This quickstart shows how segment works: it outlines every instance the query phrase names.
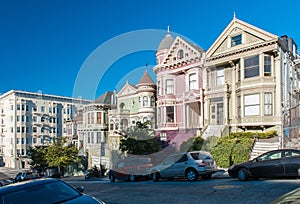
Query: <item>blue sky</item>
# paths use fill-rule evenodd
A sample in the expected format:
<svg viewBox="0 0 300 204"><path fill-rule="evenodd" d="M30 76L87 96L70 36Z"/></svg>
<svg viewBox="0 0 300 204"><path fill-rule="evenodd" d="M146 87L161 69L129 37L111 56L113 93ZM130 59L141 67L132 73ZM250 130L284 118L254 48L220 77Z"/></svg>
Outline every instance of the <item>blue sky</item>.
<svg viewBox="0 0 300 204"><path fill-rule="evenodd" d="M207 50L233 18L234 10L239 19L279 36L286 35L294 38L295 42L300 44L299 33L300 33L298 8L300 8L300 1L295 0L279 1L263 0L265 1L221 0L202 1L196 0L184 1L138 0L4 0L0 0L0 64L1 70L0 93L4 93L12 89L36 92L40 89L43 93L67 96L73 96L74 90L74 84L83 66L91 59L91 55L102 45L130 32L145 29L166 30L169 24L172 31L184 36L196 43L203 48ZM148 71L155 65L155 50L146 50L131 53L112 62L110 67L101 67L101 56L98 60L95 70L103 71L103 75L99 78L95 93L89 90L88 85L80 95L84 98L93 99L109 90L120 89L127 80L133 84L137 83L146 68L144 64L149 63ZM125 42L113 47L117 51L129 46L130 42ZM164 37L160 34L153 41L153 46L158 48L157 38ZM106 52L111 55L115 53L113 49ZM146 41L152 37L145 36ZM88 77L86 83L90 82Z"/></svg>

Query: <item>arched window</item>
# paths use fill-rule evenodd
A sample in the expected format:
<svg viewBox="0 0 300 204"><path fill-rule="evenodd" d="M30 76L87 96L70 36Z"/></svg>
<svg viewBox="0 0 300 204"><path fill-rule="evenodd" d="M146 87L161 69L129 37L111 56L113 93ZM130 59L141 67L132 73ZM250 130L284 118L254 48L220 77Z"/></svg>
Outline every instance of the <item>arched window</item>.
<svg viewBox="0 0 300 204"><path fill-rule="evenodd" d="M182 59L184 57L184 53L182 49L180 49L177 53L177 57L178 59Z"/></svg>
<svg viewBox="0 0 300 204"><path fill-rule="evenodd" d="M122 102L119 107L120 107L121 111L122 110L125 108L125 104Z"/></svg>
<svg viewBox="0 0 300 204"><path fill-rule="evenodd" d="M153 106L151 107L155 106L155 100L154 96L151 96L151 100L150 98L151 102L150 106Z"/></svg>
<svg viewBox="0 0 300 204"><path fill-rule="evenodd" d="M148 118L146 117L143 118L143 123L147 122L148 120Z"/></svg>
<svg viewBox="0 0 300 204"><path fill-rule="evenodd" d="M149 97L145 96L143 98L143 105L144 107L148 106L148 98Z"/></svg>

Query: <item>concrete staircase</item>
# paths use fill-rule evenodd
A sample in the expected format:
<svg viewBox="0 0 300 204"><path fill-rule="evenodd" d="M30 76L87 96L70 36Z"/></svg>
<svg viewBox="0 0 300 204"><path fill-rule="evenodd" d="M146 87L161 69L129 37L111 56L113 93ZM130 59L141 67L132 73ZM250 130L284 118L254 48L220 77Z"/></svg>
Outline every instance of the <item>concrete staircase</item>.
<svg viewBox="0 0 300 204"><path fill-rule="evenodd" d="M211 136L215 136L219 137L222 136L222 130L224 129L224 125L209 125L205 131L202 136L202 138L206 139Z"/></svg>
<svg viewBox="0 0 300 204"><path fill-rule="evenodd" d="M250 157L250 161L251 160L264 153L268 151L275 150L279 148L279 142L271 141L273 142L263 141L257 141L254 146L251 153Z"/></svg>

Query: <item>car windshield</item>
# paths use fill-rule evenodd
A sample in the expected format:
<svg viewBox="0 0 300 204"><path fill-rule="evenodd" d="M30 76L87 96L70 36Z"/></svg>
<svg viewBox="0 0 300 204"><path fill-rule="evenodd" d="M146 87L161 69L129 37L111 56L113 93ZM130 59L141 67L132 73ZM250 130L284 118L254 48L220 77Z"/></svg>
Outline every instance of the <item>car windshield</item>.
<svg viewBox="0 0 300 204"><path fill-rule="evenodd" d="M74 199L75 198L80 196L81 194L66 184L60 181L55 181L57 182L48 183L35 186L20 190L3 196L2 200L4 204L15 204L24 203L24 201L27 201L31 203L35 203L48 204L65 202L65 201Z"/></svg>

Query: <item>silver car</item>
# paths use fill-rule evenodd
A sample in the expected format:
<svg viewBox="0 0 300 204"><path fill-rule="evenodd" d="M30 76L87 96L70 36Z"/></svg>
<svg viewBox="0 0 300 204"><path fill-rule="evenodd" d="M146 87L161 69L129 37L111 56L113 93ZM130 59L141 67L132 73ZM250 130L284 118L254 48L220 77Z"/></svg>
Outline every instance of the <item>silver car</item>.
<svg viewBox="0 0 300 204"><path fill-rule="evenodd" d="M177 154L173 154L169 156L160 164L151 168L151 176L153 181L159 181L160 178L166 178L171 179L175 178L186 177L188 181L193 181L197 180L200 176L204 179L210 179L213 173L217 172L217 169L215 161L209 152L203 151L193 151L191 152L181 153Z"/></svg>

